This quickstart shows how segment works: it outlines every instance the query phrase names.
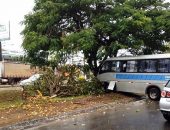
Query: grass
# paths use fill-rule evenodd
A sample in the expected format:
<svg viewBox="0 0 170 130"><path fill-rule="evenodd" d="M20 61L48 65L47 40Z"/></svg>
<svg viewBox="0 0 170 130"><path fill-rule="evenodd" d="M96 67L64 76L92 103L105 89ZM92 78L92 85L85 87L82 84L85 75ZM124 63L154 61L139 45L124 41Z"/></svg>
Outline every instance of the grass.
<svg viewBox="0 0 170 130"><path fill-rule="evenodd" d="M17 90L13 90L7 91L3 90L5 91L0 91L0 109L5 109L13 107L18 107L22 105L24 101L22 99L22 91Z"/></svg>
<svg viewBox="0 0 170 130"><path fill-rule="evenodd" d="M41 98L36 98L36 97L29 100L23 100L22 97L22 91L18 90L9 90L11 91L3 90L5 91L0 91L0 110L4 109L13 108L19 108L24 104L22 103L31 104L48 104L50 102L54 102L52 103L59 102L72 101L83 98L88 97L88 95L75 96L65 97L59 97L51 98L47 97ZM117 98L119 98L119 96L114 96L113 99L114 101Z"/></svg>
<svg viewBox="0 0 170 130"><path fill-rule="evenodd" d="M22 91L16 90L9 90L11 91L3 90L5 91L0 91L0 110L5 109L12 108L21 107L21 105L25 102L27 102L22 99ZM79 99L84 97L86 96L79 96L75 97L66 97L60 98L56 97L51 99L50 101L55 102L70 101L75 99ZM49 100L48 99L42 100L44 99L39 99L41 100L37 100L33 103L38 103L36 104L40 103L44 104L48 103Z"/></svg>

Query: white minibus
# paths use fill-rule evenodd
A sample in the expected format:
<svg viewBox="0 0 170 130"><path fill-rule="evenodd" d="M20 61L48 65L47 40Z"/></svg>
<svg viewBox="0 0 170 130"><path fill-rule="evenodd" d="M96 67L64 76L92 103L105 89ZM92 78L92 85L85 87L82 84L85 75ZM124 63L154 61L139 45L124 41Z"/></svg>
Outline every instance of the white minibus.
<svg viewBox="0 0 170 130"><path fill-rule="evenodd" d="M157 54L153 55L143 55L139 56L121 57L109 58L105 61L100 70L97 77L104 85L105 89L115 90L118 91L136 93L143 94L147 94L150 99L155 100L159 100L160 98L161 91L165 85L166 83L170 78L170 54Z"/></svg>

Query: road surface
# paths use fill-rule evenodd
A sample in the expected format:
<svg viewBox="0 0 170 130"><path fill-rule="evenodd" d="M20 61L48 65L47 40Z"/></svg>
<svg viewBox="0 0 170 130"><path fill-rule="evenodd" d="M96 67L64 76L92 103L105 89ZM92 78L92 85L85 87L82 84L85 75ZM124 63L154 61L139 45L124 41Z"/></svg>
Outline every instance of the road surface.
<svg viewBox="0 0 170 130"><path fill-rule="evenodd" d="M170 123L166 122L161 113L159 110L159 102L152 102L148 100L140 100L142 101L137 101L137 102L124 105L120 105L107 109L101 110L97 110L97 111L79 115L76 115L71 118L63 120L58 120L50 123L44 124L41 126L35 127L28 130L170 130Z"/></svg>

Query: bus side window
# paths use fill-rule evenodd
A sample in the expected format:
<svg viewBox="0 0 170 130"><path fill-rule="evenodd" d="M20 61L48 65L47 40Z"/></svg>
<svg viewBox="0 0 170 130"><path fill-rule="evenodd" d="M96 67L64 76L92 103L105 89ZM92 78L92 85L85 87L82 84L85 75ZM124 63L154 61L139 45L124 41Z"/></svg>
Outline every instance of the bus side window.
<svg viewBox="0 0 170 130"><path fill-rule="evenodd" d="M123 72L126 72L127 64L125 62L123 65Z"/></svg>
<svg viewBox="0 0 170 130"><path fill-rule="evenodd" d="M110 65L111 70L109 71L114 72L115 72L116 68L116 66L115 61L111 61L111 67Z"/></svg>
<svg viewBox="0 0 170 130"><path fill-rule="evenodd" d="M103 65L99 73L110 72L112 72L112 61L106 61Z"/></svg>
<svg viewBox="0 0 170 130"><path fill-rule="evenodd" d="M170 72L170 59L161 59L159 60L158 61L158 72L163 73L165 73Z"/></svg>
<svg viewBox="0 0 170 130"><path fill-rule="evenodd" d="M121 61L119 66L120 70L120 72L126 72L127 65L127 61Z"/></svg>
<svg viewBox="0 0 170 130"><path fill-rule="evenodd" d="M146 64L145 72L156 72L156 60L146 60L145 66Z"/></svg>
<svg viewBox="0 0 170 130"><path fill-rule="evenodd" d="M137 61L127 61L127 65L126 72L137 72Z"/></svg>
<svg viewBox="0 0 170 130"><path fill-rule="evenodd" d="M120 63L120 61L106 61L103 65L100 71L99 72L99 73L112 72L120 72L121 68Z"/></svg>
<svg viewBox="0 0 170 130"><path fill-rule="evenodd" d="M156 72L156 65L157 61L155 60L141 60L139 63L139 72L143 73L150 72Z"/></svg>
<svg viewBox="0 0 170 130"><path fill-rule="evenodd" d="M142 73L144 72L146 65L145 64L145 60L140 60L139 63L138 68L139 70L138 71Z"/></svg>
<svg viewBox="0 0 170 130"><path fill-rule="evenodd" d="M121 72L121 65L120 61L116 61L116 72Z"/></svg>
<svg viewBox="0 0 170 130"><path fill-rule="evenodd" d="M103 72L107 71L109 66L108 67L108 62L105 62L102 67L101 70L101 72Z"/></svg>

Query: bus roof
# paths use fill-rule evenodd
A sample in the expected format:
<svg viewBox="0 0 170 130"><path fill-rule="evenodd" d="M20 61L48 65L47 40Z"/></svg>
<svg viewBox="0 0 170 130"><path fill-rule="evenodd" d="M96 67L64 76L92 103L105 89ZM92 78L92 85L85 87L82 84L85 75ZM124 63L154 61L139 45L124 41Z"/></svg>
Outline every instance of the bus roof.
<svg viewBox="0 0 170 130"><path fill-rule="evenodd" d="M106 60L134 60L147 59L163 59L170 58L170 53L165 53L167 54L157 54L147 55L133 56L121 57L117 57L109 58Z"/></svg>

